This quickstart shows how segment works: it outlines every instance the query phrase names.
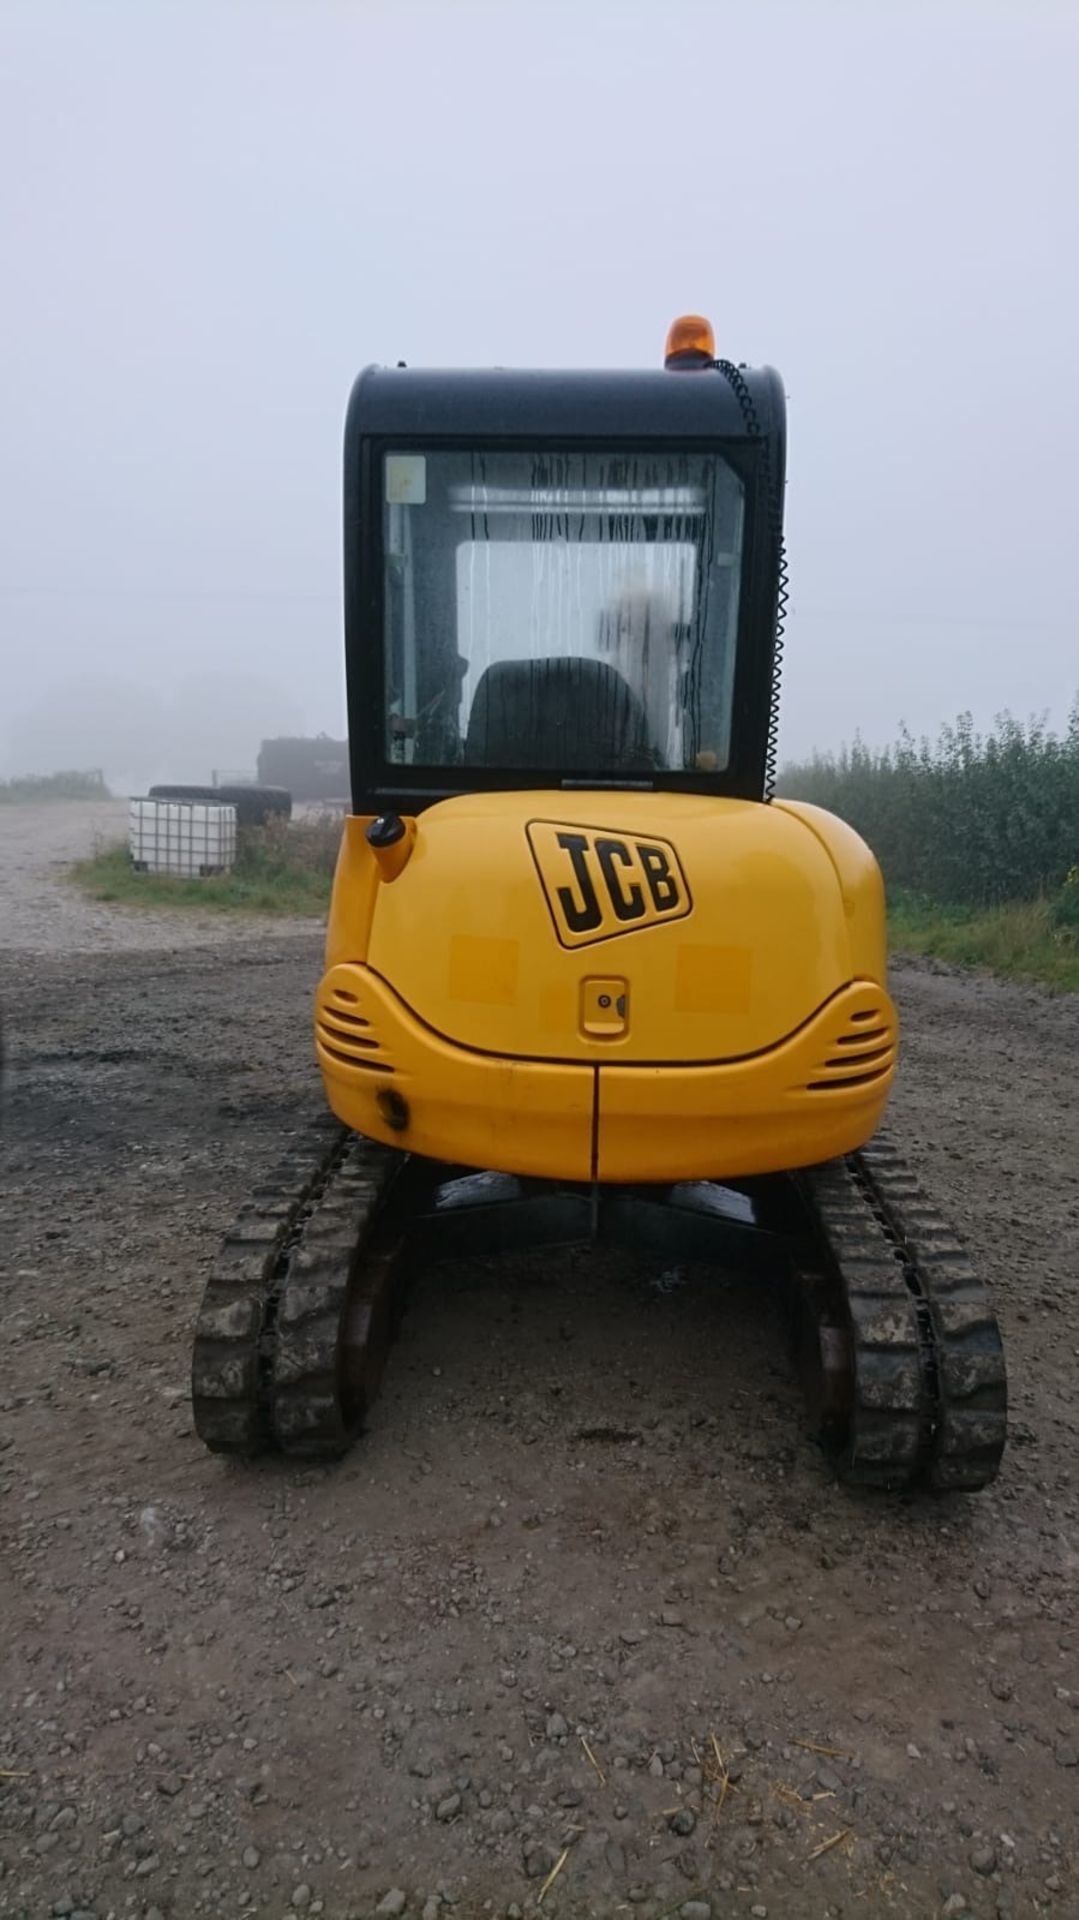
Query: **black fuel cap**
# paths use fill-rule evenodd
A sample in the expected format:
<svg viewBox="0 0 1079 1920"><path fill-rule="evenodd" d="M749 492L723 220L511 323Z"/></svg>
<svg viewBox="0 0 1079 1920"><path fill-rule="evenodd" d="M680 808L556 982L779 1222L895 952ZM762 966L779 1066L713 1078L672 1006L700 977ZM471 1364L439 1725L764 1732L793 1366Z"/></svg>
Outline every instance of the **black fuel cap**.
<svg viewBox="0 0 1079 1920"><path fill-rule="evenodd" d="M373 848L388 848L401 840L406 832L406 826L401 817L393 811L379 816L372 821L366 831L366 839Z"/></svg>

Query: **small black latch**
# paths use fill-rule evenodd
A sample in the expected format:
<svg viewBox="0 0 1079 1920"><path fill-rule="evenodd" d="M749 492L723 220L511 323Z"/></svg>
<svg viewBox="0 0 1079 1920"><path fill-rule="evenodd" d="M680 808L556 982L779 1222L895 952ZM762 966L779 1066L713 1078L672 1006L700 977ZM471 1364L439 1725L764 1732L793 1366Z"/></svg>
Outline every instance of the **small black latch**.
<svg viewBox="0 0 1079 1920"><path fill-rule="evenodd" d="M399 842L404 836L407 830L403 819L393 811L379 816L372 821L366 831L366 839L373 848L388 848Z"/></svg>

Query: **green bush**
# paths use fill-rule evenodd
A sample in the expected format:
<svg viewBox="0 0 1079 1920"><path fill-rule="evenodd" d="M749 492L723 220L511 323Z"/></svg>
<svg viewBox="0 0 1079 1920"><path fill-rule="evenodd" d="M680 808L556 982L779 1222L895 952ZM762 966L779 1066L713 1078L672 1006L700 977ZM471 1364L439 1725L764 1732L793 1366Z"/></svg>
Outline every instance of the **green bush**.
<svg viewBox="0 0 1079 1920"><path fill-rule="evenodd" d="M1056 895L1064 886L1079 854L1079 699L1064 737L1057 737L1042 721L1018 722L1009 713L999 717L987 736L976 733L969 713L941 731L935 744L917 741L904 729L896 745L876 753L861 743L784 770L778 787L783 794L817 803L848 821L873 847L889 883L935 900L977 906Z"/></svg>

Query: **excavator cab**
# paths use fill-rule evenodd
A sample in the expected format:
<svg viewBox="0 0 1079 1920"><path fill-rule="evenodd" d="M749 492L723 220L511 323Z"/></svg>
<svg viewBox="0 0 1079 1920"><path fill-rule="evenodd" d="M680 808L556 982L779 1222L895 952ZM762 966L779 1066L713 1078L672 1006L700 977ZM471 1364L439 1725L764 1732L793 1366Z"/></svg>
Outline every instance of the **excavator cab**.
<svg viewBox="0 0 1079 1920"><path fill-rule="evenodd" d="M384 1361L401 1260L558 1241L643 1244L779 1277L793 1294L813 1415L846 1477L879 1485L979 1486L995 1473L1004 1439L1004 1369L996 1323L981 1287L877 1133L897 1064L898 1023L887 985L883 883L869 848L838 818L773 794L783 567L784 397L778 375L717 359L709 324L692 315L672 327L663 368L644 372L437 372L371 367L355 383L345 431L345 617L352 811L345 820L315 1013L317 1059L339 1132L282 1231L280 1268L251 1295L243 1328L263 1343L238 1398L218 1348L222 1298L210 1283L202 1366L196 1341L196 1418L209 1445L240 1452L271 1441L299 1453L340 1453L361 1427Z"/></svg>
<svg viewBox="0 0 1079 1920"><path fill-rule="evenodd" d="M672 377L678 353L661 373L428 373L404 368L367 370L353 389L346 431L346 643L354 806L414 815L454 793L580 787L762 797L767 782L781 552L785 404L779 378L771 371Z"/></svg>

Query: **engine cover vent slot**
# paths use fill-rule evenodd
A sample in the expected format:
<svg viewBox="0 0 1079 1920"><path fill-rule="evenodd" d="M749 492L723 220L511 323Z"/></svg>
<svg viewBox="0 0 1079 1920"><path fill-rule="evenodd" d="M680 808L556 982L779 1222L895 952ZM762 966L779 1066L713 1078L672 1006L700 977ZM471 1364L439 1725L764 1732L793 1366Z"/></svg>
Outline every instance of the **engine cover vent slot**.
<svg viewBox="0 0 1079 1920"><path fill-rule="evenodd" d="M364 1011L361 995L335 984L320 993L316 1013L316 1042L318 1050L337 1065L363 1072L384 1075L393 1074L395 1068L370 1019Z"/></svg>
<svg viewBox="0 0 1079 1920"><path fill-rule="evenodd" d="M821 1053L800 1091L807 1093L843 1095L844 1091L867 1087L888 1078L894 1069L897 1049L897 1032L871 986L865 989L868 1003L851 1008L849 998L823 1028Z"/></svg>

